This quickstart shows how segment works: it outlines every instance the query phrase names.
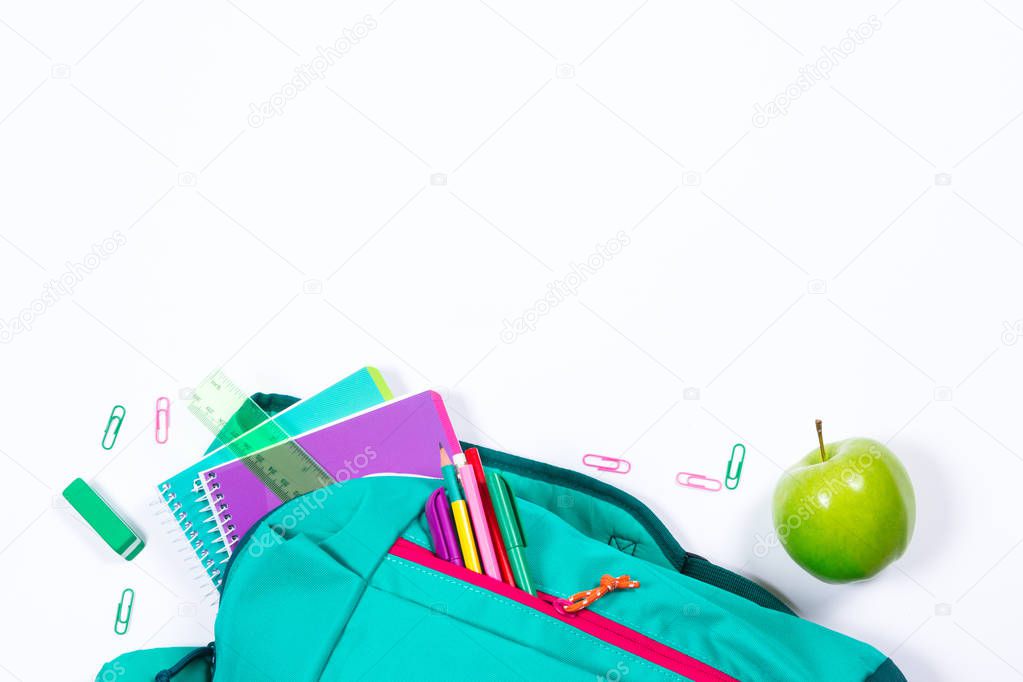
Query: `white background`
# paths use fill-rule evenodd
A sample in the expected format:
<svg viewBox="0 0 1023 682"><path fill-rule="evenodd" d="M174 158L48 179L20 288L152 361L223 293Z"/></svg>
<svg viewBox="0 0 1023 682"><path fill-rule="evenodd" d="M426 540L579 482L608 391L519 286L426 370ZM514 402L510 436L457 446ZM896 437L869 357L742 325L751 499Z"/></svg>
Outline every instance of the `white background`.
<svg viewBox="0 0 1023 682"><path fill-rule="evenodd" d="M0 317L10 322L98 243L120 230L127 242L32 318L0 348L1 585L0 680L86 680L117 653L141 647L202 644L211 639L212 611L154 511L155 484L197 458L209 439L178 396L218 366L248 389L308 396L364 364L378 365L397 393L437 386L443 393L460 437L580 470L583 452L623 456L634 463L630 475L598 474L647 502L689 548L777 589L803 616L871 643L892 656L911 679L1017 679L1022 671L1020 399L1023 231L1021 203L1023 9L1006 0L870 2L838 8L812 3L517 3L504 1L319 3L123 1L118 3L0 3ZM917 530L906 557L868 583L830 587L803 573L779 547L758 558L754 547L770 530L770 495L781 470L815 446L813 418L823 417L829 441L860 434L888 442L910 471L918 498ZM131 564L118 559L61 503L60 490L77 475L91 481L140 528L149 545ZM376 27L259 128L250 125L250 112L368 14ZM873 14L879 27L764 127L753 125L754 105L769 102ZM620 230L630 243L509 344L499 334ZM739 490L708 494L674 485L676 471L720 475L736 441L749 449ZM161 394L174 400L169 444L153 442L154 401ZM111 632L117 601L127 585L138 595L128 635ZM120 402L128 415L114 451L98 445L111 407Z"/></svg>

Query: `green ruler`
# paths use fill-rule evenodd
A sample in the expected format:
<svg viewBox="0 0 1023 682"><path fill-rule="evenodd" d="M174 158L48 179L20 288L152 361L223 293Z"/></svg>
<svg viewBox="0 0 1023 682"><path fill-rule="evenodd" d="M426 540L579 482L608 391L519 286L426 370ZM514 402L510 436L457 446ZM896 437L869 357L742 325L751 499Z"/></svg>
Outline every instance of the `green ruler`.
<svg viewBox="0 0 1023 682"><path fill-rule="evenodd" d="M204 379L194 391L187 409L206 426L227 449L242 457L245 465L283 502L332 484L336 481L314 460L278 425L235 383L220 370L216 370ZM256 450L262 450L257 454L250 454Z"/></svg>
<svg viewBox="0 0 1023 682"><path fill-rule="evenodd" d="M214 434L221 443L229 443L239 436L267 420L268 416L242 389L221 371L217 370L207 376L193 392L188 405L188 410Z"/></svg>

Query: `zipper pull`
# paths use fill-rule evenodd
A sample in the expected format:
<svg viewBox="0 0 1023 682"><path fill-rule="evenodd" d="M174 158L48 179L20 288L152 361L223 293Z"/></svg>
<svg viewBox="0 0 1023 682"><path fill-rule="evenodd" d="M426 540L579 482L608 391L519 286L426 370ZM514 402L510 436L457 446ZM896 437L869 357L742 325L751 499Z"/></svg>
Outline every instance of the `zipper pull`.
<svg viewBox="0 0 1023 682"><path fill-rule="evenodd" d="M616 577L604 574L598 587L588 590L577 592L567 599L555 599L553 603L556 610L568 614L575 613L588 607L596 601L609 593L619 589L634 589L640 587L640 582L633 580L627 575Z"/></svg>

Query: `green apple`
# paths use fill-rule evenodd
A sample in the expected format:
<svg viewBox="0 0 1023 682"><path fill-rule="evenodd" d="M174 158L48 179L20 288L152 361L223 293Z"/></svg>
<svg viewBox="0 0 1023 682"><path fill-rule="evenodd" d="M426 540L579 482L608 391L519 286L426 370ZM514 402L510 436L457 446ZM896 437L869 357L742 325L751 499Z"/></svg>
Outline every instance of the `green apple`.
<svg viewBox="0 0 1023 682"><path fill-rule="evenodd" d="M852 438L824 445L819 419L817 423L819 445L784 473L775 490L773 501L773 519L776 533L789 555L803 568L825 582L840 583L870 578L903 554L911 538L915 521L915 497L908 474L896 456L882 443L866 438Z"/></svg>

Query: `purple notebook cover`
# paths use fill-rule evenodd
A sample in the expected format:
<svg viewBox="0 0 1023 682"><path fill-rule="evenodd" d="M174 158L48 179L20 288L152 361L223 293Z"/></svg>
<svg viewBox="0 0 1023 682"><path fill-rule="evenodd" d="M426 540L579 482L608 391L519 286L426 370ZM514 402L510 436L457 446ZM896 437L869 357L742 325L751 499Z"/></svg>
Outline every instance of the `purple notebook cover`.
<svg viewBox="0 0 1023 682"><path fill-rule="evenodd" d="M301 448L337 481L377 474L409 474L433 477L440 477L438 444L442 442L448 453L458 453L461 449L440 395L432 390L394 400L294 438ZM235 543L263 517L283 503L240 458L202 472L203 485L210 500L217 494L217 501L211 508L216 510L218 524L228 555ZM216 491L210 490L213 481L217 484Z"/></svg>

